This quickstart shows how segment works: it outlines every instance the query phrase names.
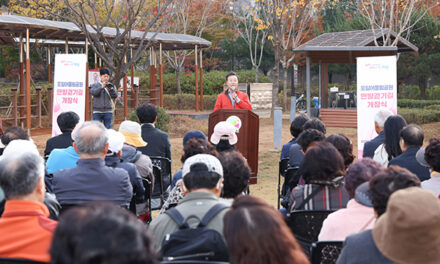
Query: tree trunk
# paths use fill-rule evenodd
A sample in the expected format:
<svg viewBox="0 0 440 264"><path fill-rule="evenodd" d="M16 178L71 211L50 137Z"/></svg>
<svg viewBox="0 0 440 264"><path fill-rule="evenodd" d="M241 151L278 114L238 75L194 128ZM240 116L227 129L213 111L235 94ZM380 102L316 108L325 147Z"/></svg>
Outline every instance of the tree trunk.
<svg viewBox="0 0 440 264"><path fill-rule="evenodd" d="M255 66L255 83L258 83L259 82L258 77L259 67L257 66Z"/></svg>
<svg viewBox="0 0 440 264"><path fill-rule="evenodd" d="M280 49L279 44L275 44L274 47L274 59L273 76L272 95L272 109L279 106L278 92L279 90L279 74L280 54ZM272 110L272 114L273 116L273 112Z"/></svg>
<svg viewBox="0 0 440 264"><path fill-rule="evenodd" d="M420 99L425 99L426 93L426 85L427 83L425 78L419 78L419 83L420 95Z"/></svg>
<svg viewBox="0 0 440 264"><path fill-rule="evenodd" d="M283 75L283 102L285 112L287 109L288 111L287 96L287 80L288 74L287 67L283 67L284 74Z"/></svg>
<svg viewBox="0 0 440 264"><path fill-rule="evenodd" d="M177 101L180 108L182 97L181 81L180 72L180 67L177 67L175 74L176 74L177 86L177 91L178 97Z"/></svg>

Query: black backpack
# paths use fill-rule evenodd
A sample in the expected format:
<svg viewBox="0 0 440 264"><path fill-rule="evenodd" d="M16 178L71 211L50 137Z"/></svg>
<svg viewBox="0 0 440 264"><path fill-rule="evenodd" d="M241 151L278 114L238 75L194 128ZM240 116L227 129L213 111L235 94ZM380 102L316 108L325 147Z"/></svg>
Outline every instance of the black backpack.
<svg viewBox="0 0 440 264"><path fill-rule="evenodd" d="M174 222L178 225L179 229L172 233L167 235L163 240L161 249L164 261L177 260L198 260L221 261L229 261L228 250L222 235L218 231L206 227L209 222L221 211L229 207L223 204L215 204L204 216L196 228L190 228L186 221L190 218L199 218L195 216L190 216L186 219L174 208L167 210L165 213L172 218Z"/></svg>

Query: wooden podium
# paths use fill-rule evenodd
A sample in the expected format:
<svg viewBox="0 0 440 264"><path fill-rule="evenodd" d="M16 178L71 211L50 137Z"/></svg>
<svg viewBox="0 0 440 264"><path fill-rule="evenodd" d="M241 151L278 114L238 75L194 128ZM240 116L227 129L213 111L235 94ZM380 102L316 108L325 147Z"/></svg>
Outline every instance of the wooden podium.
<svg viewBox="0 0 440 264"><path fill-rule="evenodd" d="M210 138L213 132L214 127L218 122L225 121L228 117L233 116L237 117L242 121L242 125L238 133L237 132L238 140L236 146L243 155L246 158L251 169L250 184L257 184L258 164L259 134L259 116L251 111L242 109L221 109L214 112L209 115L209 119L208 138Z"/></svg>

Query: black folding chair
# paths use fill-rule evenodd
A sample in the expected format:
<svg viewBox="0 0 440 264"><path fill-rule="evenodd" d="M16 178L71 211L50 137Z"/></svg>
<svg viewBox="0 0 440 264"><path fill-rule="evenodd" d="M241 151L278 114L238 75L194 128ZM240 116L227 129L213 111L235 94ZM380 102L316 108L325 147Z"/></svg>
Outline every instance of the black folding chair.
<svg viewBox="0 0 440 264"><path fill-rule="evenodd" d="M40 262L27 259L13 258L8 258L0 257L0 264L46 264L46 262Z"/></svg>
<svg viewBox="0 0 440 264"><path fill-rule="evenodd" d="M143 185L145 189L145 201L147 202L148 210L148 217L145 222L148 223L150 223L152 219L152 206L151 202L152 198L152 186L151 181L145 178L142 178Z"/></svg>
<svg viewBox="0 0 440 264"><path fill-rule="evenodd" d="M159 166L155 165L153 165L153 172L155 185L151 187L152 194L151 192L151 200L150 198L152 204L150 208L152 209L150 210L160 210L163 205L165 201L165 195L163 179L163 175Z"/></svg>
<svg viewBox="0 0 440 264"><path fill-rule="evenodd" d="M280 209L281 190L281 177L285 177L285 172L287 169L289 160L290 159L286 158L279 161L279 169L278 180L278 184L277 188L278 196L277 208Z"/></svg>
<svg viewBox="0 0 440 264"><path fill-rule="evenodd" d="M299 181L300 176L297 172L299 168L300 167L290 167L285 170L284 175L284 182L281 189L280 197L281 203L284 208L287 208L288 206L289 195L292 189L296 187Z"/></svg>
<svg viewBox="0 0 440 264"><path fill-rule="evenodd" d="M341 252L343 245L343 241L319 241L312 244L312 263L315 264L335 264Z"/></svg>
<svg viewBox="0 0 440 264"><path fill-rule="evenodd" d="M172 179L171 162L171 160L167 158L163 157L154 156L150 156L150 158L152 162L152 164L157 166L161 169L162 179L163 189L166 190L171 183ZM153 191L154 189L153 193L158 191L159 185L156 181Z"/></svg>
<svg viewBox="0 0 440 264"><path fill-rule="evenodd" d="M286 222L294 236L303 248L307 256L311 257L311 249L312 243L318 241L318 236L322 227L323 222L327 217L331 213L335 210L302 210L300 211L295 211L291 212L289 217L286 218Z"/></svg>

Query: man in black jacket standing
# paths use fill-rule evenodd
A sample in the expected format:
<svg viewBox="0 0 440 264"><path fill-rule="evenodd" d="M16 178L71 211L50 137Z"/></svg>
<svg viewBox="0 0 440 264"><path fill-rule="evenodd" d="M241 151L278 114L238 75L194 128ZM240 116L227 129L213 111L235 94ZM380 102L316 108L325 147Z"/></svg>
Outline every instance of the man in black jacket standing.
<svg viewBox="0 0 440 264"><path fill-rule="evenodd" d="M91 85L90 94L93 95L93 119L104 123L104 125L108 130L111 126L113 115L113 103L112 99L117 99L117 88L113 84L109 82L110 76L110 71L106 68L102 68L100 71L100 81Z"/></svg>

